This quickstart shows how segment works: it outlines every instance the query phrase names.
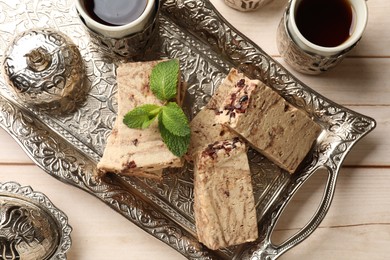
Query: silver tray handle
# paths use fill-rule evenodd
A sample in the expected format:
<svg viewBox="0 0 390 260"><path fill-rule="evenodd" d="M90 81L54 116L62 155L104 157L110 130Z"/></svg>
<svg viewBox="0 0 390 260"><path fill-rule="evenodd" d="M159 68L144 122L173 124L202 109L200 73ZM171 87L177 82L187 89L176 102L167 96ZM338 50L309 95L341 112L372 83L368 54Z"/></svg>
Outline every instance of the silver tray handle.
<svg viewBox="0 0 390 260"><path fill-rule="evenodd" d="M259 226L264 228L259 231L261 243L254 244L245 251L241 257L235 259L267 260L272 260L276 259L290 249L302 242L312 234L320 224L325 217L330 207L334 194L338 175L340 167L317 166L319 167L313 168L307 175L295 179L295 184L291 189L286 192L284 197L279 200L279 204L273 209L275 210L269 212L268 216L265 216ZM271 237L276 225L282 214L294 195L306 182L314 173L323 169L328 172L328 177L324 191L324 193L317 210L306 225L296 233L280 244L276 245L271 242Z"/></svg>

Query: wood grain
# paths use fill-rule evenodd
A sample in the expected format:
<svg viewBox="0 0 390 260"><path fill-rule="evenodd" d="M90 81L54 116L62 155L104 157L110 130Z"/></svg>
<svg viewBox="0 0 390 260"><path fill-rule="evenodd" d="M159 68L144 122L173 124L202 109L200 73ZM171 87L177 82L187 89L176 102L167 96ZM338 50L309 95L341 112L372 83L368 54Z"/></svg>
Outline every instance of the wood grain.
<svg viewBox="0 0 390 260"><path fill-rule="evenodd" d="M335 194L330 210L318 229L306 240L296 247L284 254L281 259L291 260L300 259L388 259L390 252L390 142L388 137L390 128L390 28L390 2L386 0L367 1L369 9L369 22L365 33L359 45L340 65L333 70L320 76L307 76L293 71L281 59L276 46L276 31L287 0L275 0L260 10L249 13L241 13L226 6L222 0L210 0L230 23L260 46L305 83L321 94L349 108L374 118L377 122L377 128L354 147L347 157L339 176ZM4 130L0 130L0 181L16 181L24 185L31 185L35 190L43 192L61 209L68 215L70 224L73 228L72 236L73 244L67 259L161 259L183 259L185 258L161 242L151 237L95 198L73 187L66 185L51 177L38 168L11 137ZM318 172L303 186L284 213L276 228L273 237L274 243L281 242L304 226L316 209L322 194L324 180L327 176L327 172Z"/></svg>

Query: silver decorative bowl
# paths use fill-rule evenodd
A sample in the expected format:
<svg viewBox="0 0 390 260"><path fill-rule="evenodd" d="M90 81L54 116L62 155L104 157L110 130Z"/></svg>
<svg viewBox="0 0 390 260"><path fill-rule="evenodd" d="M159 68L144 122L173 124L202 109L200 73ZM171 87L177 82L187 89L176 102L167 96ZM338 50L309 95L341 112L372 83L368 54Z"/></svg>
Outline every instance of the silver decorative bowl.
<svg viewBox="0 0 390 260"><path fill-rule="evenodd" d="M0 259L5 259L9 260L18 259L29 260L62 259L66 259L66 253L71 245L71 241L70 234L72 229L68 224L67 218L65 214L54 206L44 194L38 192L34 192L31 187L23 187L16 183L12 182L0 183Z"/></svg>
<svg viewBox="0 0 390 260"><path fill-rule="evenodd" d="M86 91L85 76L85 70L83 60L77 46L63 33L50 29L30 29L16 36L9 46L4 55L3 68L3 74L14 95L23 102L29 105L34 105L49 110L53 110L70 111L77 107L77 103L81 103Z"/></svg>

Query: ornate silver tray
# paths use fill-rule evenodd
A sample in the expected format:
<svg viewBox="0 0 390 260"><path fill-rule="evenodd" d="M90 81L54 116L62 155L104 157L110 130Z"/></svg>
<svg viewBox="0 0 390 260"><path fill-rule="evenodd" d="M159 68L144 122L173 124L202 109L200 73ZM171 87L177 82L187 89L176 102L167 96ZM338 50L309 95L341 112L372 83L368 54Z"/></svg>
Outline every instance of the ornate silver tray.
<svg viewBox="0 0 390 260"><path fill-rule="evenodd" d="M19 184L14 182L8 182L6 183L0 183L0 258L5 260L22 259L26 260L47 259L66 260L66 252L70 249L71 243L70 233L72 229L68 224L67 218L65 214L54 206L50 200L43 194L38 192L33 191L31 187L23 187Z"/></svg>
<svg viewBox="0 0 390 260"><path fill-rule="evenodd" d="M312 151L298 172L292 176L284 172L254 151L249 151L260 231L259 241L212 252L197 241L192 208L193 200L192 167L188 165L179 170L166 172L163 182L109 175L104 180L96 180L93 176L96 164L101 155L116 116L116 101L115 54L97 41L89 37L77 16L72 0L45 0L27 1L1 0L0 46L2 53L15 34L36 27L54 28L68 35L79 48L85 64L90 90L87 98L74 113L59 115L51 114L18 102L9 91L5 81L0 81L0 124L10 135L14 137L32 159L49 174L68 184L76 186L97 197L148 233L164 242L190 259L275 259L285 252L305 239L316 229L325 216L331 203L339 170L345 157L355 143L375 127L374 120L336 104L307 87L276 62L251 41L226 22L207 0L161 0L158 35L140 59L180 58L184 79L189 83L185 110L192 117L200 110L231 67L236 67L252 78L260 79L277 91L290 102L306 112L323 127L323 131ZM280 245L272 245L270 238L276 222L293 195L317 169L326 169L329 174L323 198L316 213L304 228Z"/></svg>

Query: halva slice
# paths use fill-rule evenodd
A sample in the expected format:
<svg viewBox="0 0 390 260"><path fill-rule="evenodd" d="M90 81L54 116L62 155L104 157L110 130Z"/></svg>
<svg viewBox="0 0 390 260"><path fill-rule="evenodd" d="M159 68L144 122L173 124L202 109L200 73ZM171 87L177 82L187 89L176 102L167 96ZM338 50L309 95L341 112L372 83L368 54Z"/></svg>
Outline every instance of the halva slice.
<svg viewBox="0 0 390 260"><path fill-rule="evenodd" d="M258 80L251 80L233 68L227 78L230 82L231 88L219 110L217 121L227 127L250 143L250 145L276 164L290 173L294 173L311 148L318 136L321 130L320 126L311 119L302 111L296 108L289 103L276 92Z"/></svg>
<svg viewBox="0 0 390 260"><path fill-rule="evenodd" d="M194 212L198 238L204 245L213 250L256 240L258 236L257 220L249 166L246 151L247 153L246 145L237 138L231 140L219 141L207 146L199 153L195 161L194 176Z"/></svg>
<svg viewBox="0 0 390 260"><path fill-rule="evenodd" d="M150 89L149 80L151 72L157 61L150 62L141 62L120 64L117 69L118 99L118 113L114 128L109 137L103 156L97 166L99 174L103 174L108 172L126 175L144 177L161 178L162 174L162 169L170 167L181 167L183 164L181 158L174 156L168 149L161 137L156 120L151 126L146 129L132 129L126 126L123 122L124 116L130 111L136 107L145 104L163 104L155 96ZM182 93L179 89L178 93Z"/></svg>

